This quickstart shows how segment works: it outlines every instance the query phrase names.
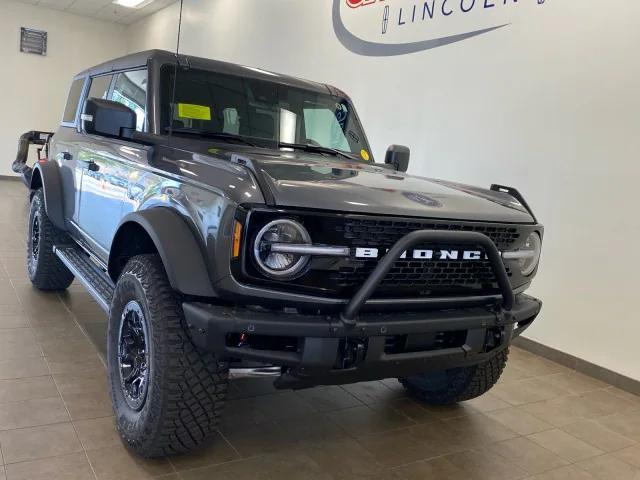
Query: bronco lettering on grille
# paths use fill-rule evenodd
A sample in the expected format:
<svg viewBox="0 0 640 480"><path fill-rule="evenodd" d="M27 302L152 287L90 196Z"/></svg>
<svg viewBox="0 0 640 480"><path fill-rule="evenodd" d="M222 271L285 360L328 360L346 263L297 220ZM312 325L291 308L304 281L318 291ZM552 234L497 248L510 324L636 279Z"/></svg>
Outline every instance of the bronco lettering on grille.
<svg viewBox="0 0 640 480"><path fill-rule="evenodd" d="M420 249L405 251L399 258L404 259L409 258L421 260L458 260L479 261L487 258L481 251L473 250L466 251L458 250L442 250ZM380 249L376 248L356 248L355 258L362 258L377 259L380 253ZM382 252L385 253L389 250L387 249Z"/></svg>

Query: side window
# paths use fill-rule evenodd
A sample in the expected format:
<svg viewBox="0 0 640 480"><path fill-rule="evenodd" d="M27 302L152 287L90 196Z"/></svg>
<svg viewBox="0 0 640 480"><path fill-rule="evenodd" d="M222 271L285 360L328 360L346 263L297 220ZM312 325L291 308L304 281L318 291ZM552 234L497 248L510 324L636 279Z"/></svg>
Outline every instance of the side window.
<svg viewBox="0 0 640 480"><path fill-rule="evenodd" d="M146 105L147 83L147 70L137 70L117 74L115 80L114 86L110 94L108 99L121 103L135 111L137 115L137 124L136 129L139 131L145 131L146 127Z"/></svg>
<svg viewBox="0 0 640 480"><path fill-rule="evenodd" d="M104 76L95 77L91 80L91 84L87 98L107 99L113 75L106 75Z"/></svg>
<svg viewBox="0 0 640 480"><path fill-rule="evenodd" d="M64 112L62 122L65 123L75 123L78 106L80 98L83 90L85 79L81 78L74 81L71 86L66 106Z"/></svg>

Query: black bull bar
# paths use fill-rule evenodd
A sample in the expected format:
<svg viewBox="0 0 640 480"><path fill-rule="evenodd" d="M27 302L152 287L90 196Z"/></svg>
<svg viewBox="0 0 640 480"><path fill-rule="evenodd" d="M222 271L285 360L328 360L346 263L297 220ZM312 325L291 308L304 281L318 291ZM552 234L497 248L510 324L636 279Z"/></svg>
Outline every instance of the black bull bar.
<svg viewBox="0 0 640 480"><path fill-rule="evenodd" d="M515 297L500 253L491 239L487 236L479 232L461 231L418 230L410 233L399 239L381 260L362 286L351 299L340 316L341 320L348 325L355 325L358 314L367 301L373 294L398 259L405 251L418 244L439 243L453 243L463 245L479 246L483 249L493 269L503 300L502 309L509 312L513 307Z"/></svg>

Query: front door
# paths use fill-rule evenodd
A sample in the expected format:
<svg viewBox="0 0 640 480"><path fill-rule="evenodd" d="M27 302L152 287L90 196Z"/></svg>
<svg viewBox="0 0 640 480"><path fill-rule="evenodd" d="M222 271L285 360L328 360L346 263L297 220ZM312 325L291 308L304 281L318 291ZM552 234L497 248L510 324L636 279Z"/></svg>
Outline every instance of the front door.
<svg viewBox="0 0 640 480"><path fill-rule="evenodd" d="M93 135L84 135L78 152L77 163L83 170L78 226L88 242L89 241L105 262L117 228L123 216L123 205L126 200L129 181L129 173L132 164L147 160L147 149L136 143L123 140L105 138ZM136 112L138 116L137 130L141 131L145 130L147 78L146 69L93 78L88 98L104 98L122 103Z"/></svg>
<svg viewBox="0 0 640 480"><path fill-rule="evenodd" d="M131 142L109 139L104 139L94 136L85 135L85 140L82 144L78 156L78 162L84 169L80 210L79 227L102 255L103 260L107 260L109 250L118 226L123 216L123 204L126 200L128 188L130 165L134 162L146 161L147 150L139 145Z"/></svg>

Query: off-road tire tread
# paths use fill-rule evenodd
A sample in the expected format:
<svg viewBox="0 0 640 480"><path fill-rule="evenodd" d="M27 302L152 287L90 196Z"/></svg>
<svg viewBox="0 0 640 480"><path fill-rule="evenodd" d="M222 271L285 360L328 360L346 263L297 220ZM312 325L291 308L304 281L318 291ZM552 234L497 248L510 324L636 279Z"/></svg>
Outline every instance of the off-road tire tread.
<svg viewBox="0 0 640 480"><path fill-rule="evenodd" d="M426 403L434 405L449 405L479 397L491 389L498 381L505 367L508 357L509 349L504 349L486 362L473 366L447 371L448 380L446 388L436 390L428 390L420 386L416 380L419 376L402 378L398 379L410 395Z"/></svg>
<svg viewBox="0 0 640 480"><path fill-rule="evenodd" d="M170 286L161 260L158 255L140 255L130 259L121 275L132 275L137 278L146 293L146 303L157 335L151 335L155 358L163 357L163 385L153 390L150 407L150 421L134 440L125 429L118 427L121 435L131 449L141 456L149 458L185 453L192 450L212 437L216 431L218 420L221 415L226 397L228 380L228 365L217 361L214 355L199 350L192 342L186 332L183 311L175 293Z"/></svg>
<svg viewBox="0 0 640 480"><path fill-rule="evenodd" d="M40 221L40 240L37 266L33 276L29 271L30 254L27 250L27 268L31 282L37 289L45 291L62 291L68 289L75 277L53 251L54 245L69 245L72 241L67 233L55 227L46 214L44 194L42 189L38 189L33 195L31 203L27 235L31 236L31 214L34 208L38 210ZM30 248L29 237L26 245Z"/></svg>

